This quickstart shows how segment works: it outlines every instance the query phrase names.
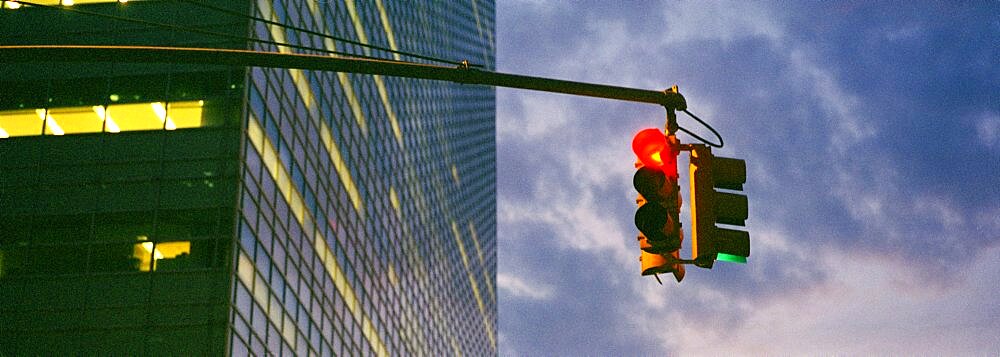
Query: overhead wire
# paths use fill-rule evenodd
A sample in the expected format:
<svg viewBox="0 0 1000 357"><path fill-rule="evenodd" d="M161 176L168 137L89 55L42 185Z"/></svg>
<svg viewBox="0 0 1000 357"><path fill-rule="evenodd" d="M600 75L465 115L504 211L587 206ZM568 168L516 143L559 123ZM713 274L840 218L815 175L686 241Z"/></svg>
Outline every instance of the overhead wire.
<svg viewBox="0 0 1000 357"><path fill-rule="evenodd" d="M207 4L196 0L172 0L175 1L185 3L205 8L230 15L244 18L273 25L281 26L282 28L330 39L336 41L355 45L386 52L398 54L404 56L453 65L463 65L462 61L454 61L403 51L365 43L331 35L329 34L302 28L276 21L261 18L254 16L248 15L235 11ZM478 65L469 65L475 67L482 67Z"/></svg>
<svg viewBox="0 0 1000 357"><path fill-rule="evenodd" d="M678 129L689 135L710 146L718 148L722 148L724 144L723 138L721 136L712 126L708 124L692 113L685 109L681 110L692 118L698 122L703 126L712 132L719 140L718 144L713 143L690 131L678 125Z"/></svg>
<svg viewBox="0 0 1000 357"><path fill-rule="evenodd" d="M320 49L297 45L280 43L278 42L252 38L224 33L181 26L158 22L100 13L83 10L65 6L56 6L34 3L27 1L18 1L22 4L63 11L123 21L174 30L228 38L278 46L282 46L304 50L317 51L346 56L359 57L368 57L370 56L357 55L343 52Z"/></svg>
<svg viewBox="0 0 1000 357"><path fill-rule="evenodd" d="M60 6L46 5L27 1L19 0L18 2L24 5L35 6L48 9L66 11L86 15L151 26L163 28L177 31L188 32L221 37L238 40L304 50L357 58L385 60L392 60L390 59L325 49L278 42L200 29L153 21L137 19L128 17L106 14L78 9L66 6ZM440 62L449 63L461 64L461 62L455 62L431 58ZM339 42L344 39L336 38Z"/></svg>

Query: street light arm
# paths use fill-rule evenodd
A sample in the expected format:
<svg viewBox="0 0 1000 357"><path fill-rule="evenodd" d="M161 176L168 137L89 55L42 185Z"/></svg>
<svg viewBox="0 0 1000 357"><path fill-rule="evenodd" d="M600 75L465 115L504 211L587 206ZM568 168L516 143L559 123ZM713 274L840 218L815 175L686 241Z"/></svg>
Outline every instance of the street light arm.
<svg viewBox="0 0 1000 357"><path fill-rule="evenodd" d="M9 63L42 61L67 62L120 62L205 64L283 68L354 73L449 81L461 83L525 89L662 105L668 109L684 110L687 106L683 95L669 90L657 91L495 72L476 69L466 66L452 67L391 60L322 55L282 53L227 49L132 46L35 45L27 46L0 46L0 61Z"/></svg>

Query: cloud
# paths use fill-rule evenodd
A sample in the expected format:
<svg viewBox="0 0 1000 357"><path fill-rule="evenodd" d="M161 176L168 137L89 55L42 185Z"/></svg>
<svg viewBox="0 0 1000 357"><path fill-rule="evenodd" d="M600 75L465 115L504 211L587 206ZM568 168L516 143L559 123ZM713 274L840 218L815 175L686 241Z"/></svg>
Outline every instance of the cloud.
<svg viewBox="0 0 1000 357"><path fill-rule="evenodd" d="M983 113L976 123L976 132L981 145L991 149L1000 149L1000 115L995 112Z"/></svg>
<svg viewBox="0 0 1000 357"><path fill-rule="evenodd" d="M506 90L498 90L498 207L501 272L547 286L551 294L545 300L517 295L515 287L500 290L506 346L533 354L819 354L823 353L982 354L996 351L997 339L976 330L995 330L999 319L988 282L998 278L1000 210L989 174L961 185L982 188L973 203L956 188L944 190L920 182L948 180L951 176L936 164L912 165L941 159L931 147L915 155L911 148L925 148L924 131L946 132L950 127L924 116L913 116L946 103L928 103L920 90L895 90L893 82L874 87L857 73L886 75L891 78L935 71L932 59L943 57L944 64L963 55L942 53L901 72L892 61L912 58L911 47L942 30L916 26L934 21L861 21L859 15L873 9L825 5L772 8L760 3L679 3L668 3L655 11L631 5L608 11L608 5L528 7L498 4L498 19L509 29L503 71L650 88L678 82L694 111L725 135L727 145L716 154L747 159L752 249L749 265L719 264L711 270L690 268L683 284L639 278L631 215L634 209L628 137L641 127L662 125L662 109L616 102ZM964 139L974 141L975 155L1000 146L1000 118L991 110L965 123ZM956 158L969 153L954 142L933 143L955 149ZM873 46L888 42L887 48L857 47L855 40L869 41ZM982 113L982 102L962 108L964 112ZM853 16L846 21L826 14L832 11ZM945 66L949 74L963 75L959 67Z"/></svg>
<svg viewBox="0 0 1000 357"><path fill-rule="evenodd" d="M593 191L585 189L575 189L571 187L560 187L559 182L544 178L540 178L534 192L533 201L515 201L502 197L498 198L498 220L500 224L520 226L538 224L548 227L554 235L549 237L533 237L529 239L543 239L561 242L560 247L595 253L610 254L622 261L631 261L633 257L626 246L624 238L632 235L621 231L619 224L607 224L616 221L614 216L610 216L610 211L595 200ZM535 200L546 204L538 204Z"/></svg>
<svg viewBox="0 0 1000 357"><path fill-rule="evenodd" d="M497 273L497 286L515 298L524 298L534 300L549 300L554 296L552 287L544 284L530 282L516 276L504 273Z"/></svg>
<svg viewBox="0 0 1000 357"><path fill-rule="evenodd" d="M606 18L599 18L589 22L581 31L590 38L586 41L578 42L570 55L561 57L558 66L560 72L576 81L585 81L599 83L613 83L626 86L634 85L643 78L637 61L623 61L622 58L642 58L647 55L642 46L647 35L631 32L626 19Z"/></svg>
<svg viewBox="0 0 1000 357"><path fill-rule="evenodd" d="M804 292L784 294L772 299L754 302L745 319L739 326L723 326L719 320L698 321L675 315L673 333L662 337L663 346L674 349L680 354L715 355L723 354L768 355L839 354L854 355L890 353L908 355L979 355L1000 353L1000 336L987 332L1000 328L1000 308L994 302L994 293L990 283L1000 277L1000 265L994 264L1000 257L1000 249L993 248L972 263L965 276L943 275L936 278L956 281L946 289L937 289L941 284L926 284L923 276L915 275L899 262L865 254L849 254L832 252L823 258L823 264L832 274L832 280Z"/></svg>
<svg viewBox="0 0 1000 357"><path fill-rule="evenodd" d="M993 230L995 234L1000 234L995 232L1000 232L1000 202L995 202L993 207L977 214L975 219L978 228L985 231L988 230Z"/></svg>
<svg viewBox="0 0 1000 357"><path fill-rule="evenodd" d="M503 115L498 122L497 129L498 142L509 143L512 139L520 142L552 137L558 135L556 131L568 125L574 117L578 117L564 97L548 95L528 95L518 94L510 96L510 100L515 109L502 108L502 114L506 114L509 110L513 115Z"/></svg>
<svg viewBox="0 0 1000 357"><path fill-rule="evenodd" d="M776 14L762 3L756 2L735 1L715 2L691 2L684 1L671 3L664 8L664 17L667 26L661 46L665 47L682 42L705 41L717 41L727 45L735 40L751 37L757 37L775 41L779 41L785 37L785 30L776 19Z"/></svg>
<svg viewBox="0 0 1000 357"><path fill-rule="evenodd" d="M518 349L511 340L510 336L501 329L498 333L498 355L508 357L520 356L521 354Z"/></svg>
<svg viewBox="0 0 1000 357"><path fill-rule="evenodd" d="M924 29L920 26L916 24L905 24L884 30L883 36L886 40L893 41L897 41L912 40L921 37Z"/></svg>
<svg viewBox="0 0 1000 357"><path fill-rule="evenodd" d="M871 125L865 124L871 118L865 118L863 112L858 107L859 99L842 88L837 77L827 69L829 65L818 61L813 53L806 46L796 45L787 55L793 72L798 81L797 88L806 88L810 90L811 102L817 105L824 115L824 119L833 124L829 136L830 140L829 146L836 153L844 154L850 151L851 147L866 139L872 138L876 133Z"/></svg>
<svg viewBox="0 0 1000 357"><path fill-rule="evenodd" d="M913 207L913 211L916 215L925 217L941 227L946 231L956 231L962 228L966 224L966 220L958 209L945 197L937 197L922 195L915 200Z"/></svg>

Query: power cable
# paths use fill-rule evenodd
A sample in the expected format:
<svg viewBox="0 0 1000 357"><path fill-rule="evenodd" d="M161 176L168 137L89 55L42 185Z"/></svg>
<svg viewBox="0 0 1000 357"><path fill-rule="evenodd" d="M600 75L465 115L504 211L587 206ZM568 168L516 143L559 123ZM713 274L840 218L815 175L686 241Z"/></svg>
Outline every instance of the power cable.
<svg viewBox="0 0 1000 357"><path fill-rule="evenodd" d="M67 11L87 15L152 26L164 28L178 31L189 32L207 35L223 37L231 39L291 48L310 51L314 51L348 57L384 60L392 60L377 57L361 55L343 52L277 42L228 34L219 32L198 29L151 21L87 11L64 6L56 6L46 5L24 1L17 1L22 4L55 10Z"/></svg>
<svg viewBox="0 0 1000 357"><path fill-rule="evenodd" d="M248 15L235 11L206 4L196 0L173 0L176 1L186 3L231 15L282 27L288 29L337 41L401 55L430 61L455 65L463 65L463 62L446 60L414 53L396 50L380 46L368 44L327 34L298 27L279 22ZM468 65L474 67L483 67L480 65Z"/></svg>
<svg viewBox="0 0 1000 357"><path fill-rule="evenodd" d="M719 139L719 143L716 144L705 139L682 127L678 126L678 129L689 135L710 146L718 148L722 148L724 145L723 139L719 133L711 126L687 110L685 109L682 111L708 129Z"/></svg>

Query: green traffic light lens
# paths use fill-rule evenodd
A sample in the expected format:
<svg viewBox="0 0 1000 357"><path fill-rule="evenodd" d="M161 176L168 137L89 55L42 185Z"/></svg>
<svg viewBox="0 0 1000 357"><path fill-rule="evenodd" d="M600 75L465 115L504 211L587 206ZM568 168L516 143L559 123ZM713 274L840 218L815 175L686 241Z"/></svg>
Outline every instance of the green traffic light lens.
<svg viewBox="0 0 1000 357"><path fill-rule="evenodd" d="M722 253L718 253L716 259L720 261L724 261L738 263L746 264L747 260L744 256L733 255Z"/></svg>

